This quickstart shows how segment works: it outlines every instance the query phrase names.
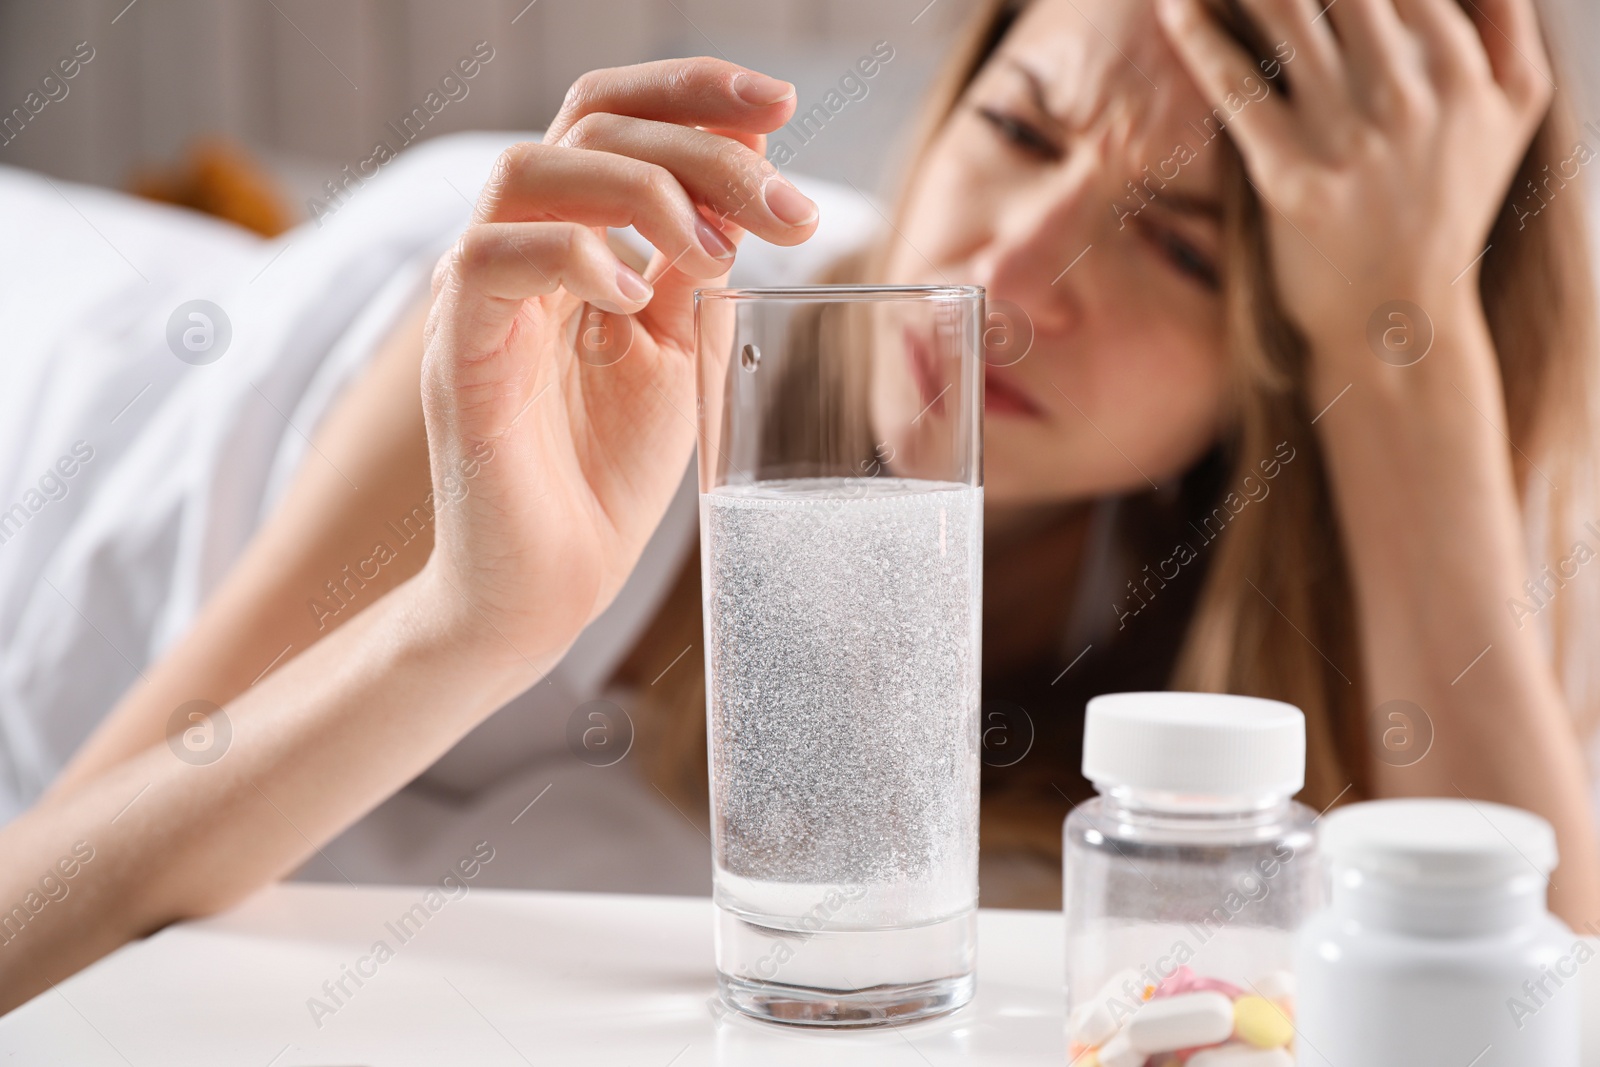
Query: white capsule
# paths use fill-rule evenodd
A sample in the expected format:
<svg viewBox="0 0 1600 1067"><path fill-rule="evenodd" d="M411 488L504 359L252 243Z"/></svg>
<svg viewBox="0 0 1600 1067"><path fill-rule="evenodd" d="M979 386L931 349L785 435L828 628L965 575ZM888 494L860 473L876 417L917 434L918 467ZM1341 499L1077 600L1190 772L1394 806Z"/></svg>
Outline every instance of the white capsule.
<svg viewBox="0 0 1600 1067"><path fill-rule="evenodd" d="M1133 968L1124 968L1111 976L1102 986L1097 997L1098 1002L1106 1003L1114 999L1123 1002L1125 1009L1137 1008L1145 999L1143 995L1144 984L1140 982L1141 973Z"/></svg>
<svg viewBox="0 0 1600 1067"><path fill-rule="evenodd" d="M1139 973L1130 967L1115 973L1103 983L1097 995L1076 1005L1069 1016L1069 1037L1089 1046L1101 1046L1120 1029L1123 1023L1143 1002L1142 997L1129 993L1129 988L1138 989Z"/></svg>
<svg viewBox="0 0 1600 1067"><path fill-rule="evenodd" d="M1153 999L1140 1008L1129 1022L1125 1031L1136 1049L1147 1054L1173 1051L1219 1043L1226 1040L1234 1030L1233 1002L1224 994L1213 990Z"/></svg>
<svg viewBox="0 0 1600 1067"><path fill-rule="evenodd" d="M1295 992L1294 977L1291 972L1279 970L1270 973L1255 984L1253 991L1268 1000L1280 1000L1294 997Z"/></svg>
<svg viewBox="0 0 1600 1067"><path fill-rule="evenodd" d="M1104 1001L1095 1000L1081 1004L1074 1008L1069 1018L1069 1035L1071 1039L1086 1045L1101 1046L1121 1028Z"/></svg>
<svg viewBox="0 0 1600 1067"><path fill-rule="evenodd" d="M1294 1057L1283 1048L1259 1049L1240 1044L1230 1044L1197 1052L1187 1060L1187 1067L1294 1067Z"/></svg>
<svg viewBox="0 0 1600 1067"><path fill-rule="evenodd" d="M1146 1059L1146 1054L1135 1049L1131 1043L1127 1031L1123 1029L1098 1049L1098 1061L1101 1067L1142 1067Z"/></svg>

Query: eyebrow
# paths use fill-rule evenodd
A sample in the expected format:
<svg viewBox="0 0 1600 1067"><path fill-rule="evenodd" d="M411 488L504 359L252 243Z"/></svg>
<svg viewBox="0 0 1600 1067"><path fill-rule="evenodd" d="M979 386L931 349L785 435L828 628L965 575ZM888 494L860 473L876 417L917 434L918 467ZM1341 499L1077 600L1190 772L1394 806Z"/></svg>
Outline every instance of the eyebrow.
<svg viewBox="0 0 1600 1067"><path fill-rule="evenodd" d="M1168 191L1164 190L1159 192L1151 202L1153 206L1162 207L1176 214L1198 216L1214 221L1220 221L1222 217L1222 207L1217 200L1179 191Z"/></svg>
<svg viewBox="0 0 1600 1067"><path fill-rule="evenodd" d="M1046 97L1043 79L1037 72L1021 62L1011 57L1005 57L1003 63L1022 75L1027 83L1030 95L1041 113L1057 124L1063 126L1067 125L1066 119L1052 109Z"/></svg>
<svg viewBox="0 0 1600 1067"><path fill-rule="evenodd" d="M1220 222L1223 214L1221 204L1215 199L1178 191L1163 190L1151 202L1177 215L1192 216ZM1036 71L1015 58L1004 56L1003 63L1022 75L1027 83L1030 95L1041 113L1057 124L1064 127L1068 125L1068 121L1051 108L1046 98L1044 81Z"/></svg>

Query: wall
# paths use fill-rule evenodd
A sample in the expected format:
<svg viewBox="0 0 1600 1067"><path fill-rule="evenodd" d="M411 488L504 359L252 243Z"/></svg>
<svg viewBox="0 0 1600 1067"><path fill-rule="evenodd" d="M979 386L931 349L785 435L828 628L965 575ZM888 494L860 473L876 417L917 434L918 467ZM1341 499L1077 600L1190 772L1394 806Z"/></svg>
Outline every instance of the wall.
<svg viewBox="0 0 1600 1067"><path fill-rule="evenodd" d="M196 133L224 132L268 156L307 192L343 165L366 157L387 123L411 111L477 40L489 41L496 55L460 101L448 105L427 128L429 135L466 128L540 128L549 120L573 78L587 69L678 55L718 54L797 82L803 102L815 101L879 41L889 41L896 57L871 84L868 97L851 105L806 150L798 169L875 186L890 176L893 144L948 37L970 4L962 0L791 0L336 0L133 0L0 0L0 113L9 112L78 41L88 41L96 56L70 84L67 97L51 104L11 143L0 147L0 163L34 168L71 179L121 185L137 164L171 161Z"/></svg>

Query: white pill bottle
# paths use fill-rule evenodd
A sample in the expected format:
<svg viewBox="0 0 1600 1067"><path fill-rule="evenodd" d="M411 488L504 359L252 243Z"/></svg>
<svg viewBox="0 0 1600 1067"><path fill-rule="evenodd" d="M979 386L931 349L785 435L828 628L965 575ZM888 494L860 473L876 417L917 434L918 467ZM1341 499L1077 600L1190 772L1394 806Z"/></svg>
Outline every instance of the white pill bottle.
<svg viewBox="0 0 1600 1067"><path fill-rule="evenodd" d="M1321 905L1322 874L1314 850L1316 813L1291 799L1304 785L1305 720L1298 708L1276 701L1215 694L1156 692L1101 695L1087 704L1082 771L1100 794L1076 807L1065 820L1063 847L1069 1062L1074 1067L1141 1067L1186 1061L1187 1067L1291 1067L1295 1061L1292 962L1295 930Z"/></svg>
<svg viewBox="0 0 1600 1067"><path fill-rule="evenodd" d="M1546 881L1558 858L1553 830L1543 818L1515 808L1464 799L1394 799L1351 805L1321 819L1321 848L1331 876L1330 905L1306 924L1296 944L1302 1064L1401 1067L1435 1063L1496 1067L1578 1067L1581 966L1594 951L1546 910Z"/></svg>

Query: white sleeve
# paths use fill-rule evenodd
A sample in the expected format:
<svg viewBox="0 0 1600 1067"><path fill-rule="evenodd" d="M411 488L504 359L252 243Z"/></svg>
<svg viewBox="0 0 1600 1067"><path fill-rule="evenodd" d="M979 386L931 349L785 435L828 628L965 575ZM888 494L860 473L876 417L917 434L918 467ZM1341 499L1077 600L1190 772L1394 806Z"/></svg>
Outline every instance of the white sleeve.
<svg viewBox="0 0 1600 1067"><path fill-rule="evenodd" d="M309 438L338 391L362 366L440 254L460 231L496 154L520 136L509 132L442 137L406 152L348 196L338 211L269 242L214 219L107 191L0 167L0 321L6 321L6 389L0 391L0 823L31 803L127 688L192 621L198 608L234 563L303 456ZM185 304L209 300L214 338L229 336L214 362L180 359L168 331L186 326ZM264 670L283 650L262 648Z"/></svg>

